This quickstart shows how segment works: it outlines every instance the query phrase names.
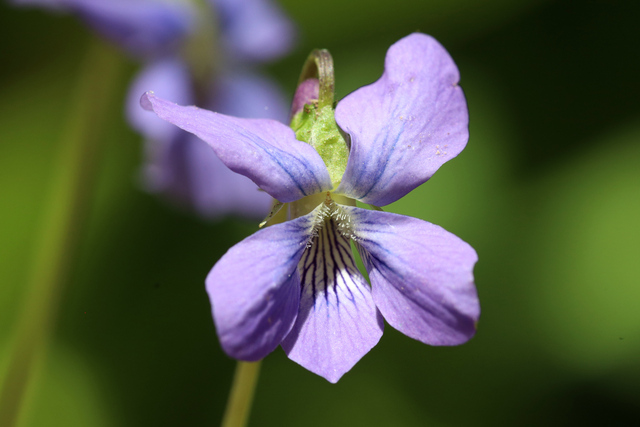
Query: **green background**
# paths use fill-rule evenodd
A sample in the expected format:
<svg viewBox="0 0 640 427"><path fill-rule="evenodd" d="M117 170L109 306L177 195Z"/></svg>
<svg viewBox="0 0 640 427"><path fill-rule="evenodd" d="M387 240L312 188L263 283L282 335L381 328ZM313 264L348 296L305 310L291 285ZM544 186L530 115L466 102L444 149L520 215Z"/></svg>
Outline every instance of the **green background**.
<svg viewBox="0 0 640 427"><path fill-rule="evenodd" d="M444 166L430 181L387 209L437 223L470 243L480 256L474 273L483 310L478 333L467 345L437 349L414 341L387 327L380 343L334 386L287 359L280 348L264 360L251 420L253 426L388 426L637 425L640 419L640 77L640 3L632 1L565 1L450 0L393 2L328 0L321 2L281 1L300 28L296 52L265 69L291 96L303 61L312 48L329 48L334 58L338 99L380 76L387 47L413 30L432 34L447 48L459 66L470 112L470 142L462 154ZM138 65L128 62L108 116L85 226L77 230L81 237L44 361L29 392L24 426L199 426L219 424L235 363L224 354L217 341L202 280L230 245L257 230L257 224L229 219L208 224L141 191L136 180L141 157L140 137L127 127L121 108L128 81ZM5 372L18 313L28 296L26 291L61 142L72 111L72 95L92 35L72 18L12 7L0 4L0 349L0 372Z"/></svg>

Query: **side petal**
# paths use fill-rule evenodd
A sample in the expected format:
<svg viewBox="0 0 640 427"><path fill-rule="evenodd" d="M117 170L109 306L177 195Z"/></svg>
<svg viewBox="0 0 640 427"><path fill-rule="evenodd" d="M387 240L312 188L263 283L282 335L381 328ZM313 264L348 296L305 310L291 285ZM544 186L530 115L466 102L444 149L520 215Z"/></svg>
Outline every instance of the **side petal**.
<svg viewBox="0 0 640 427"><path fill-rule="evenodd" d="M383 331L383 320L375 306L371 294L371 289L356 267L348 238L341 235L333 220L328 220L301 259L298 269L302 282L302 291L298 316L295 325L281 345L290 359L333 383L337 382L343 374L350 370L369 350L378 343Z"/></svg>
<svg viewBox="0 0 640 427"><path fill-rule="evenodd" d="M219 17L222 39L228 53L239 60L246 61L264 61L276 59L290 51L294 44L296 33L295 27L276 3L270 0L210 0Z"/></svg>
<svg viewBox="0 0 640 427"><path fill-rule="evenodd" d="M272 197L261 190L248 178L233 172L225 166L208 145L191 134L190 147L183 148L187 151L187 163L192 166L187 170L183 168L187 174L190 185L192 202L196 210L202 215L209 218L217 218L229 214L234 214L249 218L260 220L265 218L272 206ZM217 77L213 82L213 88L208 106L214 111L234 116L248 118L267 118L284 122L287 118L287 104L278 86L272 81L260 75L236 70L234 74L225 74ZM181 132L178 128L164 121L164 123ZM156 120L161 119L151 114Z"/></svg>
<svg viewBox="0 0 640 427"><path fill-rule="evenodd" d="M197 136L209 144L223 163L233 171L248 177L273 197L282 202L292 202L305 196L331 189L331 183L327 169L318 153L308 144L296 140L293 131L285 125L274 120L262 119L242 119L224 115L201 109L193 106L185 107L177 105L157 97L148 91L140 101L144 108L152 110L160 117Z"/></svg>
<svg viewBox="0 0 640 427"><path fill-rule="evenodd" d="M473 269L478 257L472 247L457 237L438 226L418 219L391 213L344 207L350 213L353 223L355 238L370 277L375 304L390 325L404 334L430 345L456 345L465 342L475 334L475 326L480 314L479 302L473 279Z"/></svg>
<svg viewBox="0 0 640 427"><path fill-rule="evenodd" d="M217 157L211 147L196 137L140 108L140 94L150 90L163 98L179 100L179 104L190 104L194 101L189 72L185 64L177 58L169 57L155 62L145 67L138 75L130 87L127 102L127 116L131 125L145 137L145 162L142 175L145 190L163 194L179 205L190 207L206 218L215 219L231 213L254 219L263 219L269 211L272 198L266 192L261 192L251 180L228 169ZM244 72L232 74L214 79L210 105L215 110L227 114L245 117L287 120L287 108L284 98L274 83L260 76Z"/></svg>
<svg viewBox="0 0 640 427"><path fill-rule="evenodd" d="M179 133L164 149L162 144L147 140L148 152L143 170L143 177L146 191L162 194L180 206L191 208L205 218L216 219L231 214L255 220L262 220L270 210L273 199L267 193L259 191L258 187L246 177L232 172L221 162L209 146L193 135L176 128Z"/></svg>
<svg viewBox="0 0 640 427"><path fill-rule="evenodd" d="M213 317L222 347L229 356L243 360L252 361L259 360L275 349L289 332L294 323L298 311L300 292L300 282L297 267L311 233L313 226L311 219L309 215L284 223L275 225L259 231L231 248L215 265L206 279L206 287L211 301Z"/></svg>
<svg viewBox="0 0 640 427"><path fill-rule="evenodd" d="M389 48L385 62L385 72L379 80L348 95L337 105L335 117L338 125L351 136L351 151L344 177L336 191L363 202L381 206L394 202L429 179L441 165L461 152L468 140L468 113L464 94L458 85L459 75L457 67L447 52L435 39L423 34L416 33L402 39Z"/></svg>

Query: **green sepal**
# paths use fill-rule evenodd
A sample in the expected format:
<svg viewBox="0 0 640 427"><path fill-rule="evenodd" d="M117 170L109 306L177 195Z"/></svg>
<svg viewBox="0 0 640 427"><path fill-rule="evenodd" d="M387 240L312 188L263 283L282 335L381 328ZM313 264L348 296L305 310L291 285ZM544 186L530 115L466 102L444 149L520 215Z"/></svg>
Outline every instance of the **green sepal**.
<svg viewBox="0 0 640 427"><path fill-rule="evenodd" d="M328 105L321 107L314 103L313 105L308 104L297 114L293 118L291 122L291 127L296 134L296 139L309 143L319 154L323 160L328 170L334 189L338 186L346 169L349 152L347 145L335 121L334 113L334 109L332 105Z"/></svg>

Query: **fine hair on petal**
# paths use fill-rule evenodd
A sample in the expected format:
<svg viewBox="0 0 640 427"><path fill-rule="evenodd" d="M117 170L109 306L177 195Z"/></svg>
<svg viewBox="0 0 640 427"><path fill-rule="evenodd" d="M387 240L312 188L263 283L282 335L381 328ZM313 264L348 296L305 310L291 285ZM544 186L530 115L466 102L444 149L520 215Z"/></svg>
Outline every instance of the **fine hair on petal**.
<svg viewBox="0 0 640 427"><path fill-rule="evenodd" d="M343 208L332 199L329 192L327 192L326 200L317 207L314 212L315 216L313 222L312 230L309 238L307 241L307 247L311 247L314 238L318 236L319 230L324 227L327 220L333 220L337 229L343 237L356 241L356 237L354 231L352 218Z"/></svg>

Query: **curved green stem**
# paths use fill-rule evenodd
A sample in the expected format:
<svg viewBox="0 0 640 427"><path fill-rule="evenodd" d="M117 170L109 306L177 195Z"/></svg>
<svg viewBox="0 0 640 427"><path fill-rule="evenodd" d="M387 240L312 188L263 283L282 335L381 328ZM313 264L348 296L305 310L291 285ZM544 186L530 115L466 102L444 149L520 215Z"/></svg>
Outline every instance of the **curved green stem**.
<svg viewBox="0 0 640 427"><path fill-rule="evenodd" d="M48 340L53 331L59 304L74 258L82 224L85 218L96 168L105 114L108 109L121 68L121 62L115 51L98 42L93 42L84 62L67 128L62 141L60 155L55 164L49 197L43 212L43 226L38 241L37 251L30 269L32 273L26 286L24 306L17 323L6 372L0 391L0 426L12 427L18 424L28 390L45 352Z"/></svg>
<svg viewBox="0 0 640 427"><path fill-rule="evenodd" d="M310 78L317 78L319 82L319 88L318 107L321 108L325 106L332 106L334 101L335 83L333 60L328 50L324 49L316 49L311 52L304 65L299 80L299 84Z"/></svg>
<svg viewBox="0 0 640 427"><path fill-rule="evenodd" d="M249 418L250 411L258 379L261 361L255 362L248 362L238 361L237 364L229 397L222 422L222 427L243 427L247 425Z"/></svg>

